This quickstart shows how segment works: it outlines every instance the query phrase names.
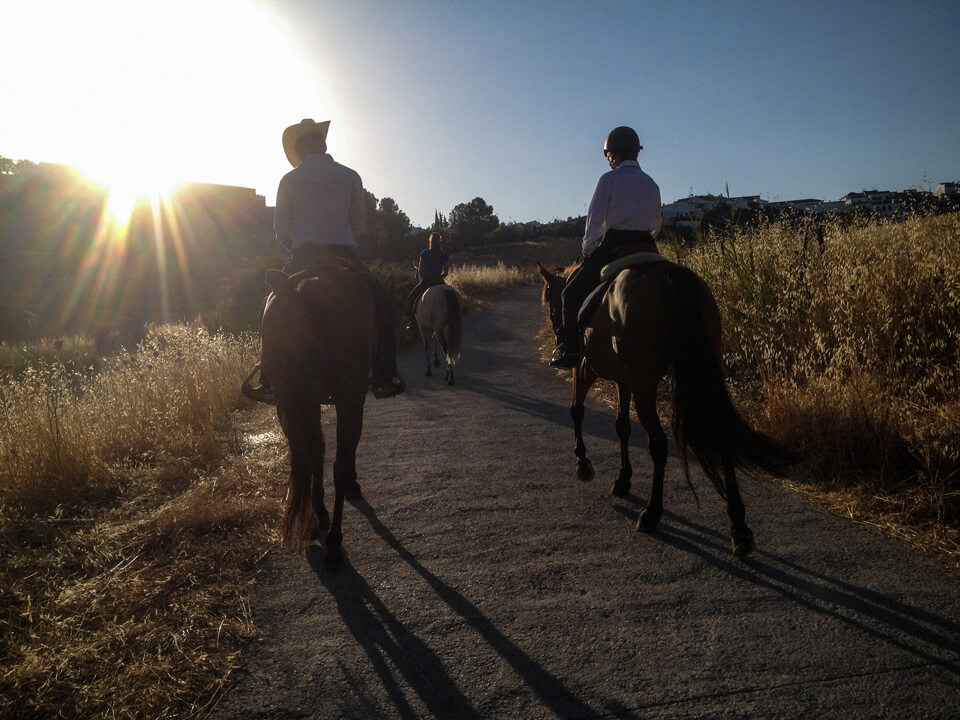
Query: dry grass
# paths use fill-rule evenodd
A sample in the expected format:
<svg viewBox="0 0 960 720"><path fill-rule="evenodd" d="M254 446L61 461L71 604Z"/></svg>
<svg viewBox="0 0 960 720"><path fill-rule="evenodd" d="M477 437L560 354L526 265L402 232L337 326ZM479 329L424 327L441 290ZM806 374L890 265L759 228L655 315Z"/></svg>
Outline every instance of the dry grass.
<svg viewBox="0 0 960 720"><path fill-rule="evenodd" d="M70 369L80 371L93 366L98 362L95 344L90 338L78 336L71 336L62 338L45 338L35 342L14 344L0 343L0 378L18 376L31 366L61 364Z"/></svg>
<svg viewBox="0 0 960 720"><path fill-rule="evenodd" d="M194 714L217 690L232 662L237 640L253 633L245 600L256 560L269 542L279 503L263 491L264 462L242 451L239 382L254 360L252 337L212 336L193 326L164 326L150 333L135 355L121 355L109 361L100 373L84 374L54 364L29 369L17 380L0 387L0 538L0 717L173 717Z"/></svg>
<svg viewBox="0 0 960 720"><path fill-rule="evenodd" d="M505 265L501 260L495 265L455 265L447 278L447 283L456 288L463 298L467 308L477 308L489 303L497 294L506 289L531 284L540 278L535 269L529 268L525 269Z"/></svg>
<svg viewBox="0 0 960 720"><path fill-rule="evenodd" d="M822 245L816 241L815 228L784 222L728 231L680 258L709 282L724 313L726 359L737 395L758 427L801 453L814 486L826 501L871 524L890 526L892 532L912 535L918 544L950 550L960 558L960 287L960 214L921 217L895 224L865 222L849 227L829 223L822 227Z"/></svg>

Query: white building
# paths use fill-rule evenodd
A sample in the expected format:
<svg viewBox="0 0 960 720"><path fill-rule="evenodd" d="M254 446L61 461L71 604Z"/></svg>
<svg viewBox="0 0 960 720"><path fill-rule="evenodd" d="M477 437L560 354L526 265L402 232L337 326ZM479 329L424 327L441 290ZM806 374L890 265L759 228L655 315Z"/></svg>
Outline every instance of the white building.
<svg viewBox="0 0 960 720"><path fill-rule="evenodd" d="M938 184L933 193L936 197L942 198L947 197L955 197L960 195L960 184L953 182L943 182Z"/></svg>

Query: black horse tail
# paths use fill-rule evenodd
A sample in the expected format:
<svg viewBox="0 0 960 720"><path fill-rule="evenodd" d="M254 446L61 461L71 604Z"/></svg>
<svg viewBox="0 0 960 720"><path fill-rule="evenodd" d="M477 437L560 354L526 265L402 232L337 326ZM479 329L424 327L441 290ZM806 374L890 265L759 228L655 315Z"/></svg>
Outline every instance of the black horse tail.
<svg viewBox="0 0 960 720"><path fill-rule="evenodd" d="M729 395L721 366L707 332L700 304L702 281L688 268L679 265L669 275L672 291L670 301L672 312L672 353L674 377L674 434L684 472L688 472L686 449L692 449L699 463L722 497L726 497L724 477L726 469L737 465L774 472L782 471L786 454L769 438L751 428L739 415Z"/></svg>
<svg viewBox="0 0 960 720"><path fill-rule="evenodd" d="M325 446L320 414L320 405L305 401L311 395L307 394L296 395L291 403L286 403L281 395L278 399L278 411L284 431L289 441L291 470L287 493L287 500L280 528L283 545L296 551L302 550L309 540L316 516L316 512L322 505L322 489Z"/></svg>
<svg viewBox="0 0 960 720"><path fill-rule="evenodd" d="M448 348L447 353L450 358L454 359L458 359L461 351L461 341L462 337L461 328L461 317L460 298L456 291L451 288L444 292L447 304L448 330L449 335L448 339Z"/></svg>

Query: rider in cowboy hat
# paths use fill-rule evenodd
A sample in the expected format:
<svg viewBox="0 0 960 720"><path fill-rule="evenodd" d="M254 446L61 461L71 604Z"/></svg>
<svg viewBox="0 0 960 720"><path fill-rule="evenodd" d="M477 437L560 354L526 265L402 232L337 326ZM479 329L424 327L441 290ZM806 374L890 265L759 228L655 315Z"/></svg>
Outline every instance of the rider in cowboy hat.
<svg viewBox="0 0 960 720"><path fill-rule="evenodd" d="M364 193L361 179L357 172L334 161L327 152L326 139L330 121L317 123L311 119L305 119L283 131L282 144L287 158L294 168L281 179L277 193L274 226L277 242L292 256L282 271L291 274L331 256L356 258L356 238L365 229ZM377 308L378 339L373 371L372 392L378 398L394 396L404 391L405 385L396 368L396 345L392 302L387 291L372 273L367 273ZM247 394L271 403L272 395L268 380L261 375L261 383Z"/></svg>
<svg viewBox="0 0 960 720"><path fill-rule="evenodd" d="M612 169L600 178L588 210L582 248L582 264L570 275L562 293L563 326L549 365L564 368L577 368L581 359L577 317L580 306L599 282L602 268L629 247L657 253L655 238L662 225L661 201L659 188L652 178L641 170L637 160L641 146L636 132L630 127L620 126L609 133L604 144L604 155Z"/></svg>

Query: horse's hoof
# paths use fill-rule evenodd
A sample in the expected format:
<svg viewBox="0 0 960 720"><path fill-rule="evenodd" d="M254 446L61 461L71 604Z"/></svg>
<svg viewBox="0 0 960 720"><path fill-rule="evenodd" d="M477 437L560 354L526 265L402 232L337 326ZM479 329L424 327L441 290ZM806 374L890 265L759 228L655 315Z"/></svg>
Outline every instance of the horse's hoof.
<svg viewBox="0 0 960 720"><path fill-rule="evenodd" d="M587 482L592 480L594 476L594 472L592 462L585 458L577 461L577 478L583 482Z"/></svg>
<svg viewBox="0 0 960 720"><path fill-rule="evenodd" d="M748 528L743 531L731 531L731 543L734 556L739 557L743 557L749 554L755 547L752 531Z"/></svg>
<svg viewBox="0 0 960 720"><path fill-rule="evenodd" d="M636 527L637 531L648 533L651 533L655 531L659 522L660 517L659 513L652 513L649 509L645 509L640 515L637 521Z"/></svg>
<svg viewBox="0 0 960 720"><path fill-rule="evenodd" d="M624 481L618 480L613 483L610 492L611 495L617 497L624 497L628 495L631 488L631 484L629 480Z"/></svg>

